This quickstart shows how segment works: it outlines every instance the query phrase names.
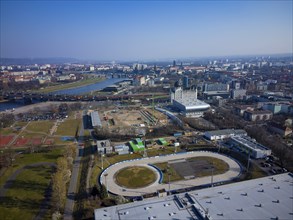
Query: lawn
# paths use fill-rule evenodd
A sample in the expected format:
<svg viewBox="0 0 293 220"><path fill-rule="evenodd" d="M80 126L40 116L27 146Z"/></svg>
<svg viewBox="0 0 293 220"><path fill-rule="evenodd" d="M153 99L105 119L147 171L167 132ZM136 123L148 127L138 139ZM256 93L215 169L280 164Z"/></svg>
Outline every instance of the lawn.
<svg viewBox="0 0 293 220"><path fill-rule="evenodd" d="M6 193L5 197L0 202L0 219L32 219L38 214L41 203L43 201L46 189L48 188L51 178L52 168L49 166L41 166L27 169L20 173L17 177L13 182L10 189ZM50 208L46 214L44 219L50 219Z"/></svg>
<svg viewBox="0 0 293 220"><path fill-rule="evenodd" d="M72 136L74 137L77 133L78 135L78 130L81 123L80 119L66 119L64 122L59 125L55 134L55 135L66 136Z"/></svg>
<svg viewBox="0 0 293 220"><path fill-rule="evenodd" d="M43 134L32 132L25 131L21 133L20 137L29 138L29 139L34 138L42 138L46 135Z"/></svg>
<svg viewBox="0 0 293 220"><path fill-rule="evenodd" d="M156 174L151 170L145 167L139 166L133 166L131 167L127 167L118 171L115 175L115 179L118 185L123 186L129 188L140 188L148 186L156 180Z"/></svg>
<svg viewBox="0 0 293 220"><path fill-rule="evenodd" d="M33 164L31 163L46 162L56 162L57 158L61 156L62 156L63 149L59 148L57 148L45 153L39 153L25 154L21 154L16 157L14 163L13 161L13 166L7 168L7 169L1 177L0 180L0 186L1 186L6 182L7 178L11 175L17 170L21 168L26 165Z"/></svg>
<svg viewBox="0 0 293 220"><path fill-rule="evenodd" d="M170 175L170 182L176 181L184 179L184 178L177 173L171 166L168 166L168 162L162 162L164 163L159 163L153 164L157 167L162 171L163 175L163 183L168 183L169 181L168 172Z"/></svg>
<svg viewBox="0 0 293 220"><path fill-rule="evenodd" d="M175 153L175 148L173 147L164 147L160 149L148 149L147 151L148 157L150 157L160 155L164 155L171 154ZM177 148L177 152L181 152L182 151L178 146Z"/></svg>
<svg viewBox="0 0 293 220"><path fill-rule="evenodd" d="M30 122L28 126L27 125L26 130L33 132L34 132L47 133L45 134L49 133L49 132L52 127L54 123L54 121L49 121L45 120L47 121L34 121Z"/></svg>
<svg viewBox="0 0 293 220"><path fill-rule="evenodd" d="M18 133L19 132L12 128L4 128L0 130L1 135L13 135Z"/></svg>

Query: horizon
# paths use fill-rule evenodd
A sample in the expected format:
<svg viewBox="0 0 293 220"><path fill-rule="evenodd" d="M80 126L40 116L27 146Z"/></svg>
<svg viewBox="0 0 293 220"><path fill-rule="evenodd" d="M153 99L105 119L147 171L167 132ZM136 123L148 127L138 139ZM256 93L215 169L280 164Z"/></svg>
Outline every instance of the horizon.
<svg viewBox="0 0 293 220"><path fill-rule="evenodd" d="M143 2L124 1L96 2L87 1L59 2L35 2L1 1L1 59L7 58L16 59L31 59L66 58L85 60L107 61L114 60L128 61L133 60L153 60L195 58L246 56L255 56L279 54L293 54L292 1L260 1L255 2L207 1L189 1L179 2L175 1Z"/></svg>

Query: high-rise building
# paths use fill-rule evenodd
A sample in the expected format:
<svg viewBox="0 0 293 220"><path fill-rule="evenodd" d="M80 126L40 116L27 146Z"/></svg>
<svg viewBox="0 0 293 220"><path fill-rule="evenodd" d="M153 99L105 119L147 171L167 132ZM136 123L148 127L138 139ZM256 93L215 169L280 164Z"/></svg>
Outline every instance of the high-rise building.
<svg viewBox="0 0 293 220"><path fill-rule="evenodd" d="M183 88L188 88L189 86L189 80L188 76L184 76L183 81Z"/></svg>
<svg viewBox="0 0 293 220"><path fill-rule="evenodd" d="M174 59L173 61L173 67L177 66L176 65L176 61Z"/></svg>

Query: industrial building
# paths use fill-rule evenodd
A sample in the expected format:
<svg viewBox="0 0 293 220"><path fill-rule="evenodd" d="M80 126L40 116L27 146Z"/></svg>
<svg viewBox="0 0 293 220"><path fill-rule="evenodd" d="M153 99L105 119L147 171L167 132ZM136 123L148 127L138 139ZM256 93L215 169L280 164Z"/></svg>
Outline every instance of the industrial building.
<svg viewBox="0 0 293 220"><path fill-rule="evenodd" d="M145 146L143 142L140 138L136 138L135 140L131 141L129 141L129 144L132 151L135 152L143 151L145 150Z"/></svg>
<svg viewBox="0 0 293 220"><path fill-rule="evenodd" d="M173 107L179 110L181 114L187 117L201 117L205 111L209 109L210 105L204 102L197 99L197 89L195 90L188 90L184 91L181 87L177 87L171 91L171 101L173 105Z"/></svg>
<svg viewBox="0 0 293 220"><path fill-rule="evenodd" d="M97 152L100 154L111 154L113 151L113 146L112 148L111 144L109 140L101 140L97 141Z"/></svg>
<svg viewBox="0 0 293 220"><path fill-rule="evenodd" d="M134 219L138 220L143 219L182 219L209 220L213 219L226 220L243 219L247 220L262 219L293 219L292 203L293 199L292 195L293 177L291 173L282 174L251 180L199 190L192 191L175 195L171 195L164 197L158 197L111 207L101 208L94 211L95 220L106 219L104 220L117 219L123 220Z"/></svg>
<svg viewBox="0 0 293 220"><path fill-rule="evenodd" d="M271 150L268 148L260 144L253 139L247 136L234 136L230 138L229 142L232 147L235 147L244 152L248 154L253 158L257 159L267 157L265 156L271 155Z"/></svg>
<svg viewBox="0 0 293 220"><path fill-rule="evenodd" d="M102 123L101 122L100 117L97 111L94 111L90 113L92 125L92 127L102 127Z"/></svg>
<svg viewBox="0 0 293 220"><path fill-rule="evenodd" d="M118 153L120 155L129 154L129 146L123 144L123 145L114 146L114 151Z"/></svg>
<svg viewBox="0 0 293 220"><path fill-rule="evenodd" d="M238 129L222 129L224 130L220 130L208 131L204 133L204 137L208 139L213 141L214 140L221 140L229 138L236 135L246 135L248 134L244 131L246 130Z"/></svg>

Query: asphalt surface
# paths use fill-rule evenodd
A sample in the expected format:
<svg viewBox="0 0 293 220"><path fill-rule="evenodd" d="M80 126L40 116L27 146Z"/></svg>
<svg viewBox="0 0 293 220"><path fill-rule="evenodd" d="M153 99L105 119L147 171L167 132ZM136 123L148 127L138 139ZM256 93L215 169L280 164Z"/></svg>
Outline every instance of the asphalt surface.
<svg viewBox="0 0 293 220"><path fill-rule="evenodd" d="M101 179L102 183L106 185L108 190L109 191L114 194L125 196L140 196L146 194L157 192L157 190L165 189L166 191L173 190L177 190L191 187L204 185L213 183L213 184L217 183L231 180L237 177L241 174L241 168L237 162L232 159L220 154L209 152L191 152L183 154L175 154L166 156L147 158L136 160L121 162L107 168L101 175ZM153 168L147 164L161 163L172 160L181 160L185 158L197 157L200 156L205 156L217 158L222 160L226 162L229 166L229 170L223 174L215 175L213 177L213 182L211 176L195 178L193 179L176 181L169 184L160 184L159 181L160 176L157 171L157 180L152 184L146 187L137 189L130 189L123 187L119 186L115 181L115 173L121 169L125 167L137 165L140 166L147 166L151 169ZM106 176L103 174L107 174Z"/></svg>
<svg viewBox="0 0 293 220"><path fill-rule="evenodd" d="M79 136L77 144L77 151L76 156L74 160L74 165L72 170L71 179L69 185L67 196L66 204L65 205L64 214L63 216L64 220L69 220L73 219L73 214L75 201L75 197L77 190L77 184L80 166L80 162L82 158L83 157L79 156L79 144L83 143L84 128L83 121L84 120L80 120L82 121L79 132ZM84 111L83 114L85 114Z"/></svg>

